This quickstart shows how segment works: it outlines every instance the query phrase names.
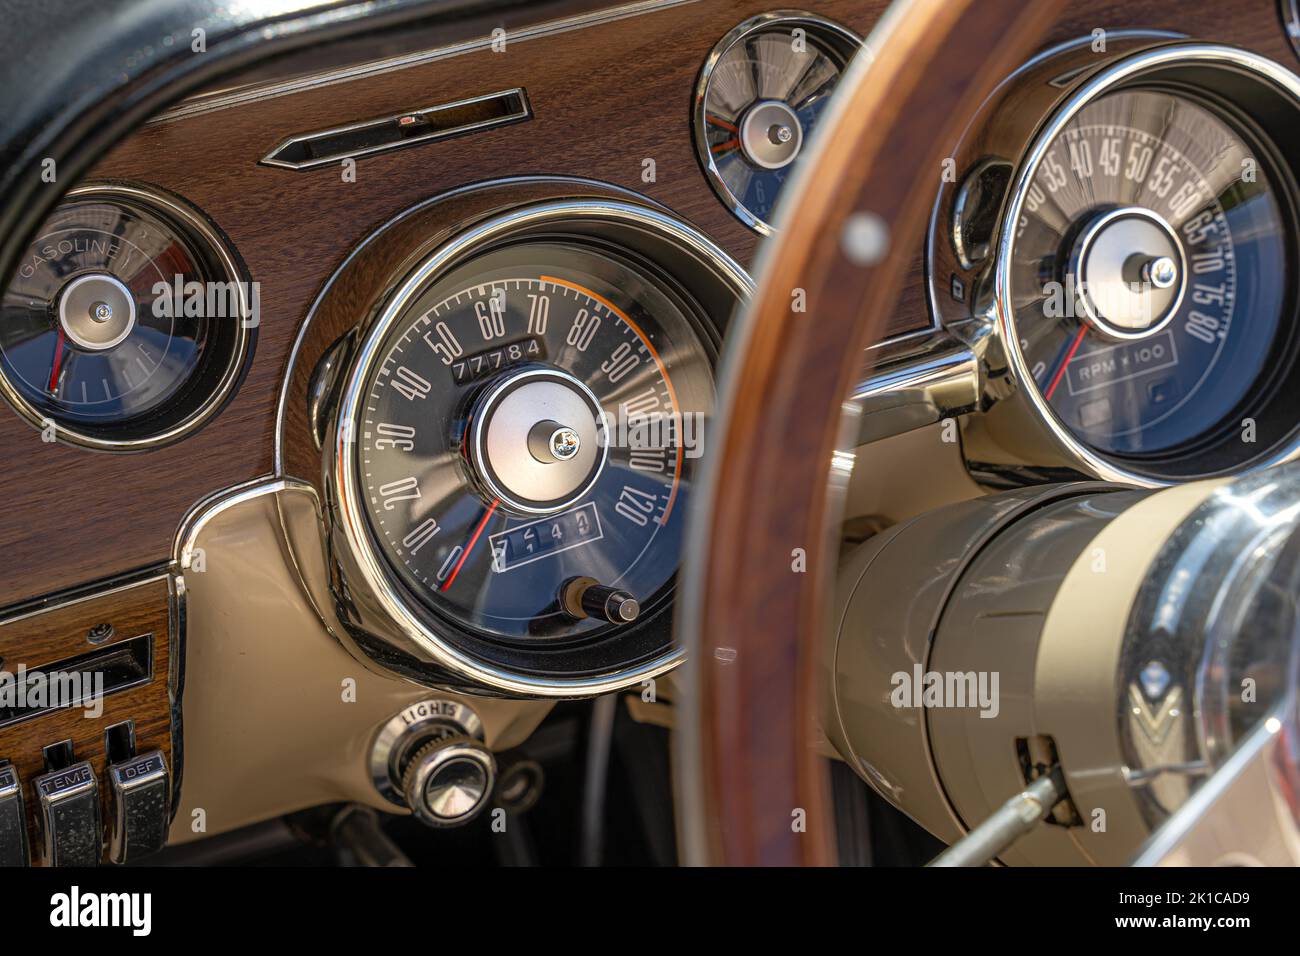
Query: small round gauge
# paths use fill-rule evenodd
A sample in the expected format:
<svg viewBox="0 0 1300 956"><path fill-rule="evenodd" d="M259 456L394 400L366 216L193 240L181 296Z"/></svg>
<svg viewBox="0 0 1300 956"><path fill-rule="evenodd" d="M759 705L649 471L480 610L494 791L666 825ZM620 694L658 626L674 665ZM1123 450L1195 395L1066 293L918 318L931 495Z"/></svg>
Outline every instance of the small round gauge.
<svg viewBox="0 0 1300 956"><path fill-rule="evenodd" d="M105 185L75 189L45 223L24 254L0 304L0 378L12 403L39 428L54 423L59 437L78 445L117 450L151 447L178 438L204 422L236 384L255 324L249 287L214 230L195 212L169 197L127 186Z"/></svg>
<svg viewBox="0 0 1300 956"><path fill-rule="evenodd" d="M411 301L376 345L355 424L357 485L371 533L388 564L443 633L466 633L526 644L593 638L655 614L667 601L678 564L686 500L698 464L703 418L712 412L714 342L697 304L646 264L600 244L558 239L523 241L493 249L448 272Z"/></svg>
<svg viewBox="0 0 1300 956"><path fill-rule="evenodd" d="M745 22L729 33L713 50L704 67L697 88L694 123L697 149L701 162L716 192L741 220L761 234L771 234L772 212L782 188L797 164L850 59L861 46L861 38L833 22L805 14L767 14Z"/></svg>
<svg viewBox="0 0 1300 956"><path fill-rule="evenodd" d="M1293 211L1290 175L1263 138L1242 118L1188 91L1155 86L1117 89L1093 100L1072 116L1038 151L1036 168L1019 201L1006 276L1021 355L1033 383L1060 423L1084 444L1139 471L1188 477L1230 468L1253 449L1242 438L1243 422L1263 414L1294 358Z"/></svg>

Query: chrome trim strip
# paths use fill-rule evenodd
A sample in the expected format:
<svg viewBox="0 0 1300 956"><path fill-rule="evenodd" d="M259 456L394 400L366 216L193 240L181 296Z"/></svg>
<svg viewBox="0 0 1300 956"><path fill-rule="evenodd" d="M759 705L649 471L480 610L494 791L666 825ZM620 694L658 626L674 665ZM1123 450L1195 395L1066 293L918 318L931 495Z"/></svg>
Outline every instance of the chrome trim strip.
<svg viewBox="0 0 1300 956"><path fill-rule="evenodd" d="M982 388L980 360L972 349L946 332L926 330L926 337L919 346L901 347L890 341L877 346L885 350L874 371L851 393L850 400L858 407L857 444L861 445L909 431L979 409Z"/></svg>
<svg viewBox="0 0 1300 956"><path fill-rule="evenodd" d="M386 332L401 316L409 303L440 273L487 244L538 224L599 221L619 223L664 234L710 265L744 298L753 294L753 283L747 273L707 237L669 215L634 203L609 199L544 201L509 212L464 231L428 256L398 284L364 334L342 388L327 459L327 482L334 488L332 514L363 584L387 619L416 647L449 673L504 694L549 698L581 697L614 692L672 670L682 662L686 651L678 644L642 664L591 677L562 679L525 676L471 657L426 628L390 583L368 533L349 442L344 424L355 421L364 403L363 387L377 359Z"/></svg>
<svg viewBox="0 0 1300 956"><path fill-rule="evenodd" d="M1192 43L1163 46L1131 54L1096 72L1080 85L1043 125L1018 168L999 227L994 278L994 296L996 320L1009 369L1019 387L1060 448L1082 470L1098 479L1147 487L1164 487L1176 482L1129 470L1091 450L1062 424L1038 388L1020 348L1013 305L1010 268L1014 254L1015 231L1011 226L1017 222L1033 177L1047 151L1066 126L1087 105L1119 84L1159 67L1195 64L1225 66L1249 74L1291 96L1300 108L1300 77L1273 61L1253 53L1215 44ZM1300 439L1246 468L1243 474L1300 457Z"/></svg>
<svg viewBox="0 0 1300 956"><path fill-rule="evenodd" d="M298 171L308 170L337 163L345 159L371 156L418 144L428 143L531 119L533 114L526 92L521 86L418 109L285 138L260 160L260 164ZM508 114L475 122L433 130L424 134L355 150L327 154L296 162L276 158L292 145L324 139L339 134L381 127L405 117L423 117L434 116L444 111L492 100L502 100L511 97L517 98L521 108Z"/></svg>
<svg viewBox="0 0 1300 956"><path fill-rule="evenodd" d="M495 40L491 35L444 46L372 61L286 80L254 84L201 94L186 99L174 107L150 119L145 125L160 124L314 89L378 75L490 48ZM698 2L700 0L640 0L595 12L545 22L505 34L507 43L515 43L553 36Z"/></svg>
<svg viewBox="0 0 1300 956"><path fill-rule="evenodd" d="M50 604L19 611L7 617L0 617L0 627L58 610L126 591L148 584L168 579L169 573L165 570L160 570L155 566L141 572L127 576L101 590L89 590Z"/></svg>
<svg viewBox="0 0 1300 956"><path fill-rule="evenodd" d="M197 502L180 523L173 547L173 560L178 570L182 573L189 568L198 535L211 520L226 510L258 497L287 490L309 490L315 497L315 489L307 483L296 479L264 476L216 492Z"/></svg>

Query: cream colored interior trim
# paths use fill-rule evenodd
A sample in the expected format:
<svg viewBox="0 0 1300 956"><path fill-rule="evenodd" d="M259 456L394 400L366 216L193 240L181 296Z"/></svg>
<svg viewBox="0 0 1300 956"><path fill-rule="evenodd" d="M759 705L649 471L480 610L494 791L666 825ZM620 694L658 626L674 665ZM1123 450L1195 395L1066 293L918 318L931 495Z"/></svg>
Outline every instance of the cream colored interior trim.
<svg viewBox="0 0 1300 956"><path fill-rule="evenodd" d="M1224 481L1206 481L1168 489L1139 502L1110 523L1084 550L1067 575L1045 621L1035 669L1034 695L1036 731L1054 736L1066 773L1070 794L1086 826L1068 831L1082 854L1100 865L1124 866L1149 834L1125 777L1114 712L1120 652L1136 594L1154 558L1178 525ZM1104 831L1092 829L1092 812L1098 808L1107 811ZM1095 571L1099 551L1104 559L1104 572Z"/></svg>
<svg viewBox="0 0 1300 956"><path fill-rule="evenodd" d="M186 606L186 680L182 702L184 722L184 769L178 810L169 839L183 843L323 803L351 800L392 811L373 788L366 765L370 744L380 725L406 705L430 696L428 688L373 672L352 656L331 634L301 587L280 529L291 529L299 541L313 535L317 549L294 548L305 577L325 574L318 503L310 487L297 482L275 481L239 490L193 516L179 544ZM470 705L483 720L487 745L497 751L517 745L534 730L553 706L548 702L498 700L437 692ZM205 830L194 830L201 817Z"/></svg>

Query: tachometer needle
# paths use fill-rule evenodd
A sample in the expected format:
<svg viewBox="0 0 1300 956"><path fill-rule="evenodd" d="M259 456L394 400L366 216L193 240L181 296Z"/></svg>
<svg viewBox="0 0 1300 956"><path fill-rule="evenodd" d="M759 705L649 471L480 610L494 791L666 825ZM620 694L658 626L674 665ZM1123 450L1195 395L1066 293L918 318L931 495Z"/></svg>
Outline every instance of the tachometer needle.
<svg viewBox="0 0 1300 956"><path fill-rule="evenodd" d="M447 591L470 555L487 524L499 504L499 500L494 499L489 506L468 541L458 561L445 582L441 586L440 591Z"/></svg>
<svg viewBox="0 0 1300 956"><path fill-rule="evenodd" d="M47 390L53 395L57 392L59 378L65 346L65 333L60 322L54 356L52 362L52 369Z"/></svg>
<svg viewBox="0 0 1300 956"><path fill-rule="evenodd" d="M1062 380L1069 365L1079 348L1088 331L1088 327L1085 323L1080 328L1050 383L1044 392L1045 399L1049 401Z"/></svg>

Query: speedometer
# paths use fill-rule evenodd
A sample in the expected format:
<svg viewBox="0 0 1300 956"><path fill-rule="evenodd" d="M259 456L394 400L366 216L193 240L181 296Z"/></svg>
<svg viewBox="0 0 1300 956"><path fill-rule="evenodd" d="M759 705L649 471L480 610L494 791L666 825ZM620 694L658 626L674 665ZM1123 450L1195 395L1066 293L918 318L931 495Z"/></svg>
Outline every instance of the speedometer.
<svg viewBox="0 0 1300 956"><path fill-rule="evenodd" d="M592 185L556 180L496 184L417 206L372 236L331 282L311 320L341 336L319 356L310 379L308 421L320 449L335 597L346 644L381 667L427 685L477 688L508 695L579 697L638 685L678 666L684 653L674 640L671 614L687 516L708 450L708 425L715 403L714 367L726 322L753 287L746 273L703 235L661 209L609 189L586 196Z"/></svg>
<svg viewBox="0 0 1300 956"><path fill-rule="evenodd" d="M409 589L437 617L459 628L517 641L570 639L628 625L663 603L677 566L684 504L702 449L702 423L713 407L712 345L696 306L653 274L614 250L567 242L537 241L498 248L454 270L411 301L377 347L357 427L359 483L370 528L385 557Z"/></svg>

